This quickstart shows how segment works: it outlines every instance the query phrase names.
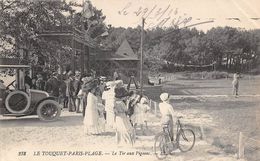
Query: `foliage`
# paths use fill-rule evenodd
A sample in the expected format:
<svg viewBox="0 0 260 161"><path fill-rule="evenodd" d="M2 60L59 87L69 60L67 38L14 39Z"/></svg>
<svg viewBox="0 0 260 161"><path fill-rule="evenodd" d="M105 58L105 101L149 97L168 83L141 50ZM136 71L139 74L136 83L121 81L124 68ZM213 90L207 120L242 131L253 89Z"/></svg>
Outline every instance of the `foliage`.
<svg viewBox="0 0 260 161"><path fill-rule="evenodd" d="M103 22L105 18L101 11L93 7L93 16L88 19L82 16L82 12L76 13L75 7L79 5L61 0L49 1L40 0L40 1L23 0L25 1L17 0L4 0L0 2L0 37L1 41L0 45L1 57L18 57L25 60L28 63L35 64L34 59L29 59L34 57L43 58L55 67L56 64L61 61L64 63L70 61L69 56L72 52L71 47L57 40L44 39L39 36L43 31L55 31L68 28L67 29L75 27L81 30L87 30L91 38L101 34L105 30L105 26ZM62 53L62 58L60 55Z"/></svg>
<svg viewBox="0 0 260 161"><path fill-rule="evenodd" d="M258 59L260 59L260 52L257 48L260 41L260 36L256 37L257 30L248 31L229 27L218 27L212 29L205 33L203 31L199 31L194 28L190 29L184 29L168 28L164 29L160 28L145 31L144 49L145 61L145 65L153 72L159 72L164 66L175 69L174 65L168 67L164 64L176 64L179 66L188 66L186 65L194 66L194 70L197 70L195 66L201 67L207 65L213 65L210 69L232 71L238 71L245 72L257 67L259 63ZM136 28L112 28L108 37L103 42L107 45L116 50L124 39L127 39L134 50L139 56L140 52L140 33L141 31L140 26Z"/></svg>
<svg viewBox="0 0 260 161"><path fill-rule="evenodd" d="M82 7L82 5L78 5L71 2L68 3L62 0L49 1L11 0L2 0L0 3L0 51L2 55L7 56L18 57L19 49L23 49L27 55L31 55L32 58L35 55L48 58L53 58L53 64L60 60L59 52L65 53L63 62L69 61L68 57L71 51L71 48L57 41L54 42L41 39L38 35L43 31L57 27L61 27L65 28L69 26L73 26L79 29L84 30L90 38L105 47L116 51L125 38L127 39L136 54L140 56L140 45L141 27L131 28L113 27L110 25L108 29L109 35L105 39L98 36L108 28L104 24L105 15L99 10L93 6L93 16L89 18L85 18L81 12L76 13L75 6ZM174 64L181 66L202 66L215 64L214 70L237 71L246 72L258 67L260 63L260 53L259 49L260 37L259 30L248 31L236 28L228 27L221 27L213 28L206 32L200 31L194 28L190 29L178 29L178 27L164 28L158 27L144 32L144 55L145 65L153 72L159 72L167 62L174 65L165 67L175 69Z"/></svg>

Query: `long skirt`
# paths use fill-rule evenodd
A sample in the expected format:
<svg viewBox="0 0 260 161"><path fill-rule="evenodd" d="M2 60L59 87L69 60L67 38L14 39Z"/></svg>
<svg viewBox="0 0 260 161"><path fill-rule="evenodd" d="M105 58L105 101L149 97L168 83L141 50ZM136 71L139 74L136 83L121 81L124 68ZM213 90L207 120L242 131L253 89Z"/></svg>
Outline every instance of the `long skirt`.
<svg viewBox="0 0 260 161"><path fill-rule="evenodd" d="M100 125L100 121L98 112L97 103L97 97L95 96L91 93L89 93L87 99L87 104L85 112L84 123L84 132L87 134L99 134L103 132L104 132L103 126Z"/></svg>
<svg viewBox="0 0 260 161"><path fill-rule="evenodd" d="M114 111L108 110L106 112L106 124L108 128L113 128L114 130L115 126L115 116Z"/></svg>
<svg viewBox="0 0 260 161"><path fill-rule="evenodd" d="M129 144L133 145L135 138L135 133L134 129L131 124L129 120L125 114L118 114L116 117L115 126L116 124L116 139L118 144L124 144L122 143Z"/></svg>

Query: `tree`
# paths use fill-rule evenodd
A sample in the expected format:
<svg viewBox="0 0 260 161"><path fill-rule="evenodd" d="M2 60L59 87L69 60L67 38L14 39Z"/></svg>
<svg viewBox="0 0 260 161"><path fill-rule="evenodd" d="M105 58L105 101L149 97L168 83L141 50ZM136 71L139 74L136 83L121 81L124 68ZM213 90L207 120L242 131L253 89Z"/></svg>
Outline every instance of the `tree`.
<svg viewBox="0 0 260 161"><path fill-rule="evenodd" d="M66 58L70 55L71 49L69 46L59 41L53 40L46 40L38 36L44 30L58 30L75 27L84 31L84 25L88 24L87 28L88 30L87 34L94 38L105 30L105 26L103 22L105 18L103 15L101 10L97 10L94 6L92 9L94 13L92 17L88 18L83 17L81 13L76 13L76 11L73 7L77 6L77 4L60 0L50 1L31 1L27 0L23 1L17 0L4 0L0 2L0 38L3 43L0 43L3 52L2 56L9 57L11 56L26 60L32 60L27 58L36 56L45 58L47 60L51 57L54 62L50 64L57 64L61 58ZM25 52L21 56L21 48ZM60 57L60 52L66 55ZM69 13L66 17L65 13ZM34 62L26 62L30 64ZM65 60L69 61L70 59Z"/></svg>

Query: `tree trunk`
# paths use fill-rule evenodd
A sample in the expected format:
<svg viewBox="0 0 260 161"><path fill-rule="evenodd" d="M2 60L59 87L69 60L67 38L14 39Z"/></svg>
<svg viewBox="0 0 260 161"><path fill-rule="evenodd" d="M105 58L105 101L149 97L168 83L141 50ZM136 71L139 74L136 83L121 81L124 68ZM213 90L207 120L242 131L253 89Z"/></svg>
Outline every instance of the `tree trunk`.
<svg viewBox="0 0 260 161"><path fill-rule="evenodd" d="M225 67L227 71L228 69L228 64L229 58L229 54L227 54L226 60L226 64Z"/></svg>

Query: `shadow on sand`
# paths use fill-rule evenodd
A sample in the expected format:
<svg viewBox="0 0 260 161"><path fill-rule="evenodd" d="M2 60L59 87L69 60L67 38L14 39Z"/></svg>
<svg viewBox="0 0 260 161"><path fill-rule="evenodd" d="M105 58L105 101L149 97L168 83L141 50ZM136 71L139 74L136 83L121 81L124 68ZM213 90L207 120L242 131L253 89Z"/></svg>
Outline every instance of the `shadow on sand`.
<svg viewBox="0 0 260 161"><path fill-rule="evenodd" d="M11 117L7 117L5 118L1 117L0 122L0 127L39 127L39 126L46 127L54 127L73 126L78 126L83 125L83 118L84 117L76 115L78 116L62 116L56 121L50 122L46 122L42 121L36 116L18 117L20 118Z"/></svg>

